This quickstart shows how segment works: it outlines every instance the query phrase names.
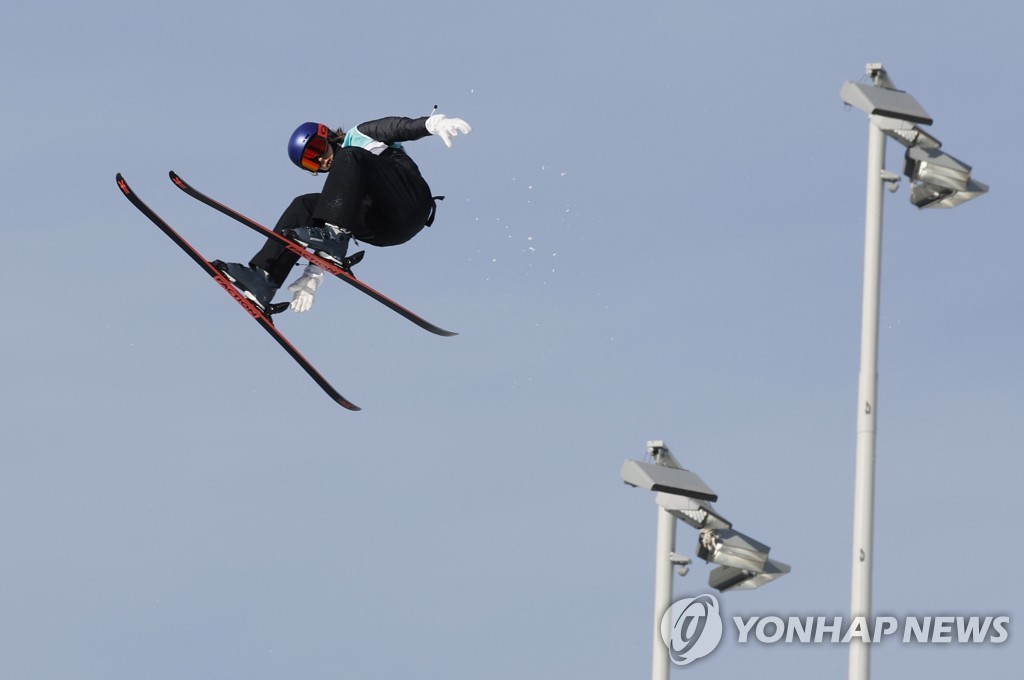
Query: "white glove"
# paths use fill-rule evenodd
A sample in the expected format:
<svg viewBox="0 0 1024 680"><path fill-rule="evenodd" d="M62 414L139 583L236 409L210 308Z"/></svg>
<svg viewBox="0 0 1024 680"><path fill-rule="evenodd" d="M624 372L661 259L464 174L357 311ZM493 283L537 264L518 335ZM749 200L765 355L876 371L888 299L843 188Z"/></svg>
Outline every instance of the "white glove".
<svg viewBox="0 0 1024 680"><path fill-rule="evenodd" d="M463 120L458 118L447 118L444 114L434 113L426 119L426 128L429 133L433 135L439 136L444 143L450 149L452 145L451 138L460 134L467 135L472 132L471 126Z"/></svg>
<svg viewBox="0 0 1024 680"><path fill-rule="evenodd" d="M323 280L324 270L315 264L310 264L305 267L302 275L287 287L294 295L290 306L293 311L300 313L308 311L313 305L315 292Z"/></svg>

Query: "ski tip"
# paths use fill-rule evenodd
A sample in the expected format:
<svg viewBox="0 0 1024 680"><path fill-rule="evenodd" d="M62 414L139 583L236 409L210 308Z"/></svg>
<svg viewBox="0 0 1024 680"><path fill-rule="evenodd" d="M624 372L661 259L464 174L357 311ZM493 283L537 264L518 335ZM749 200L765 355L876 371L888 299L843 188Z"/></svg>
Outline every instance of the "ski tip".
<svg viewBox="0 0 1024 680"><path fill-rule="evenodd" d="M123 176L119 171L115 178L117 185L122 192L127 196L127 195L131 194L131 190Z"/></svg>

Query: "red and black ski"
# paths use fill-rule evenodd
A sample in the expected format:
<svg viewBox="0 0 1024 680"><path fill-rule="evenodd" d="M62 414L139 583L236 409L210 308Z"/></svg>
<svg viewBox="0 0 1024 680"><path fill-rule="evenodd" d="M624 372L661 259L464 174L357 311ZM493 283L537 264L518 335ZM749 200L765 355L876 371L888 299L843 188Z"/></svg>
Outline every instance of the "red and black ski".
<svg viewBox="0 0 1024 680"><path fill-rule="evenodd" d="M453 336L457 333L443 329L428 321L373 288L354 276L349 269L324 258L308 250L300 244L295 242L231 208L213 199L192 187L172 170L169 175L173 183L190 196L232 218L268 238L277 240L294 253L320 267L401 315L427 331L442 336Z"/></svg>
<svg viewBox="0 0 1024 680"><path fill-rule="evenodd" d="M274 324L270 316L248 298L244 297L224 275L208 261L167 223L137 196L119 172L116 177L118 187L131 203L145 215L187 254L262 326L333 400L349 410L357 411L361 409L341 395L291 343Z"/></svg>

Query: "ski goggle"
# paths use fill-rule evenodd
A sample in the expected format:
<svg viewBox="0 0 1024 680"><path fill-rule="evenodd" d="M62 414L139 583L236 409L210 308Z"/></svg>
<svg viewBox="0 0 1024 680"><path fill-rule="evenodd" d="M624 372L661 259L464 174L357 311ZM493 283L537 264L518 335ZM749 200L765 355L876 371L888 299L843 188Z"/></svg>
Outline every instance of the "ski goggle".
<svg viewBox="0 0 1024 680"><path fill-rule="evenodd" d="M325 137L317 135L310 138L303 150L300 162L303 169L316 173L321 171L321 159L327 150L328 142Z"/></svg>

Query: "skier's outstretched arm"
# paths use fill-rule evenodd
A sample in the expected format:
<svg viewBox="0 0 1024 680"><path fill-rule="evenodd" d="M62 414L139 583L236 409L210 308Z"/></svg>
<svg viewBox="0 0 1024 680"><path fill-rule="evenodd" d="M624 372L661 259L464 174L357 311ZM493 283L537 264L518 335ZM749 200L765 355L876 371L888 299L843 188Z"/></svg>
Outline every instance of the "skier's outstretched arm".
<svg viewBox="0 0 1024 680"><path fill-rule="evenodd" d="M362 123L355 127L357 131L366 136L386 144L417 140L429 135L437 135L447 146L451 147L451 138L461 134L466 135L472 133L472 127L462 119L450 118L440 113L435 113L428 117L412 118L393 116Z"/></svg>

